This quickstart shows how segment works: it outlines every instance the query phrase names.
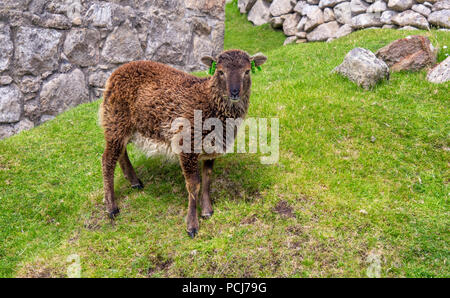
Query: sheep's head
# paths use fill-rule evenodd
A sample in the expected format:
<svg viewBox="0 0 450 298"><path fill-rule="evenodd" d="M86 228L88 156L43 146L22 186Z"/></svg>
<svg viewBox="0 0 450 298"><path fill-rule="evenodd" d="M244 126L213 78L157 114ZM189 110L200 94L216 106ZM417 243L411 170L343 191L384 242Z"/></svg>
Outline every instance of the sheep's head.
<svg viewBox="0 0 450 298"><path fill-rule="evenodd" d="M261 54L257 54L253 56L249 56L246 52L239 50L228 50L219 55L216 59L208 56L201 58L202 62L209 67L215 62L216 71L215 71L213 79L223 98L227 98L232 102L238 102L243 96L247 96L250 94L251 80L251 74L252 62L254 61L255 68L265 63L268 58Z"/></svg>

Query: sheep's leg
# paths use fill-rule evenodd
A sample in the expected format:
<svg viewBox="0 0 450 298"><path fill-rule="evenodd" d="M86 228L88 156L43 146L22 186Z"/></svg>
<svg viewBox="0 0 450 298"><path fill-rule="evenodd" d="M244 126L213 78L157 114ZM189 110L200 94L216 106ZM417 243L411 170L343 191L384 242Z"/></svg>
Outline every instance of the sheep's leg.
<svg viewBox="0 0 450 298"><path fill-rule="evenodd" d="M200 189L200 179L198 163L198 154L180 154L180 161L183 172L185 178L186 186L189 196L188 212L187 217L187 232L190 237L194 238L198 231L199 227L197 212L197 206L196 204L198 200Z"/></svg>
<svg viewBox="0 0 450 298"><path fill-rule="evenodd" d="M213 170L214 161L213 159L211 160L207 160L203 161L202 178L202 211L201 216L205 218L210 218L213 214L213 210L210 198L210 187L212 170Z"/></svg>
<svg viewBox="0 0 450 298"><path fill-rule="evenodd" d="M104 197L106 205L108 210L109 216L112 220L119 213L119 209L117 203L115 199L114 188L114 172L117 162L123 151L124 146L121 141L107 141L106 144L105 150L102 157L102 161L103 179L105 196Z"/></svg>
<svg viewBox="0 0 450 298"><path fill-rule="evenodd" d="M139 178L138 178L132 165L130 161L127 152L127 151L126 147L123 153L120 157L119 159L119 163L123 173L127 180L129 180L131 184L131 187L137 189L143 189L143 184Z"/></svg>

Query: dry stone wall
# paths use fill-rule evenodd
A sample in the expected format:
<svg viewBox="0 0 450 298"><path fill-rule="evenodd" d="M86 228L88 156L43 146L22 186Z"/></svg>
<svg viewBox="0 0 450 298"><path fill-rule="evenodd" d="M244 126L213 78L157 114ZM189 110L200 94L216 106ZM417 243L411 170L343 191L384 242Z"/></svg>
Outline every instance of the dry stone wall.
<svg viewBox="0 0 450 298"><path fill-rule="evenodd" d="M225 0L117 0L101 1L79 0L0 0L0 140L22 130L31 128L78 104L95 100L101 96L101 90L111 72L120 65L133 60L148 59L162 62L186 71L193 71L203 69L200 58L205 55L217 55L222 51L224 35L224 10Z"/></svg>
<svg viewBox="0 0 450 298"><path fill-rule="evenodd" d="M344 36L355 30L367 28L397 28L406 30L427 29L433 27L446 29L450 28L450 0L238 0L238 6L241 13L248 13L248 20L258 26L269 22L272 27L282 29L287 37L285 44L296 42L298 43L310 41L327 41Z"/></svg>

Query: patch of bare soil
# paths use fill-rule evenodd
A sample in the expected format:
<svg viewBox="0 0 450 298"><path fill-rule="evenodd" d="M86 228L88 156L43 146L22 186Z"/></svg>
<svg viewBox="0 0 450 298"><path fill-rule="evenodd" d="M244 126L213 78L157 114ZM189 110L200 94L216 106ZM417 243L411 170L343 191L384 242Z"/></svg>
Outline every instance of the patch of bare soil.
<svg viewBox="0 0 450 298"><path fill-rule="evenodd" d="M277 203L277 204L273 209L273 211L283 216L287 217L291 217L291 218L295 217L294 212L293 214L293 209L289 204L289 203L283 200L282 200Z"/></svg>
<svg viewBox="0 0 450 298"><path fill-rule="evenodd" d="M155 273L159 271L163 271L168 269L170 267L173 262L174 261L170 258L165 259L160 255L159 254L156 256L152 256L150 259L151 263L152 263L151 267L148 268L147 275L150 277Z"/></svg>

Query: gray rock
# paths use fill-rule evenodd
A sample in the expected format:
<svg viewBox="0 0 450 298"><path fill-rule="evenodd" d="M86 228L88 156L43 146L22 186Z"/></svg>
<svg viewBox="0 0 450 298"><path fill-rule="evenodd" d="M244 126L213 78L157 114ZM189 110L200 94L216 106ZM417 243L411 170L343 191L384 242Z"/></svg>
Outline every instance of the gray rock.
<svg viewBox="0 0 450 298"><path fill-rule="evenodd" d="M450 10L450 0L443 0L439 1L435 1L437 2L433 4L432 11L446 10Z"/></svg>
<svg viewBox="0 0 450 298"><path fill-rule="evenodd" d="M339 25L336 21L332 21L332 22L327 23L319 25L319 26L309 33L307 35L307 40L312 42L315 41L325 41L332 37L336 34L339 29Z"/></svg>
<svg viewBox="0 0 450 298"><path fill-rule="evenodd" d="M448 57L443 61L437 65L428 72L427 76L427 80L433 83L440 84L440 83L444 83L450 81L450 57Z"/></svg>
<svg viewBox="0 0 450 298"><path fill-rule="evenodd" d="M405 26L397 29L400 30L418 30L420 29L412 26Z"/></svg>
<svg viewBox="0 0 450 298"><path fill-rule="evenodd" d="M39 91L40 87L41 81L40 77L37 77L26 75L20 80L19 87L22 93L33 93Z"/></svg>
<svg viewBox="0 0 450 298"><path fill-rule="evenodd" d="M389 0L388 5L389 8L393 10L400 11L404 11L411 8L414 3L414 0Z"/></svg>
<svg viewBox="0 0 450 298"><path fill-rule="evenodd" d="M107 37L102 53L102 57L110 63L123 63L128 62L142 58L143 52L137 34L136 30L127 22L122 25L115 28L113 32Z"/></svg>
<svg viewBox="0 0 450 298"><path fill-rule="evenodd" d="M15 62L17 66L16 71L20 74L30 73L34 75L38 75L47 71L52 71L57 69L59 57L58 52L58 48L62 35L61 33L55 30L51 29L20 27L17 32L16 38L15 57Z"/></svg>
<svg viewBox="0 0 450 298"><path fill-rule="evenodd" d="M37 25L37 26L49 28L60 29L65 30L71 28L72 24L72 23L67 17L63 16L65 15L57 14L46 13L41 16L36 16L34 15L32 19L33 24Z"/></svg>
<svg viewBox="0 0 450 298"><path fill-rule="evenodd" d="M81 28L79 29L74 29L69 32L65 40L63 50L68 59L71 63L79 65L84 67L99 64L99 49L100 33L94 29L89 29Z"/></svg>
<svg viewBox="0 0 450 298"><path fill-rule="evenodd" d="M353 32L353 30L352 26L348 24L344 24L344 25L339 28L339 29L333 37L334 39L339 38L340 38L349 34Z"/></svg>
<svg viewBox="0 0 450 298"><path fill-rule="evenodd" d="M380 21L380 17L379 14L364 13L366 14L361 14L356 16L352 18L352 26L355 28L359 29L371 27L378 27L383 25L384 24Z"/></svg>
<svg viewBox="0 0 450 298"><path fill-rule="evenodd" d="M5 87L0 87L0 123L6 123L19 122L21 114L21 109L22 95L20 91L15 84L4 86Z"/></svg>
<svg viewBox="0 0 450 298"><path fill-rule="evenodd" d="M372 4L367 10L367 13L379 13L384 12L387 8L387 7L386 3L381 0L378 0Z"/></svg>
<svg viewBox="0 0 450 298"><path fill-rule="evenodd" d="M169 22L165 18L161 17L152 19L145 56L148 59L180 67L186 65L192 46L190 42L192 39L192 33L189 27L189 24L183 21L177 22ZM203 38L194 38L194 48L201 46L198 52L202 52L207 47L210 56L213 52L214 46L210 43L202 43ZM195 58L196 59L195 63L198 63L199 59ZM111 43L111 47L113 47L113 43ZM137 47L135 51L139 51Z"/></svg>
<svg viewBox="0 0 450 298"><path fill-rule="evenodd" d="M44 84L40 93L40 103L42 112L49 115L55 115L64 111L81 103L89 101L89 92L86 85L85 77L82 71L76 68L75 70L67 74L60 74Z"/></svg>
<svg viewBox="0 0 450 298"><path fill-rule="evenodd" d="M90 86L104 88L107 80L111 74L111 71L96 71L98 72L90 73L88 81Z"/></svg>
<svg viewBox="0 0 450 298"><path fill-rule="evenodd" d="M48 121L52 120L56 117L52 115L42 115L40 121L41 124Z"/></svg>
<svg viewBox="0 0 450 298"><path fill-rule="evenodd" d="M324 22L328 22L336 20L336 19L333 9L327 7L323 10L324 14Z"/></svg>
<svg viewBox="0 0 450 298"><path fill-rule="evenodd" d="M77 25L77 26L82 24L82 19L81 12L83 11L83 7L81 3L81 0L72 0L68 2L66 8L65 6L66 14L67 16L72 23L73 25Z"/></svg>
<svg viewBox="0 0 450 298"><path fill-rule="evenodd" d="M304 15L299 22L297 26L297 30L300 31L304 31L304 27L306 23L307 19L306 15L305 17Z"/></svg>
<svg viewBox="0 0 450 298"><path fill-rule="evenodd" d="M389 25L393 24L392 22L392 18L394 17L399 13L395 11L387 10L388 11L384 11L381 15L380 21L385 24L389 24Z"/></svg>
<svg viewBox="0 0 450 298"><path fill-rule="evenodd" d="M416 4L412 6L412 10L421 14L426 17L428 17L431 12L431 9L426 6L422 4Z"/></svg>
<svg viewBox="0 0 450 298"><path fill-rule="evenodd" d="M318 5L320 1L321 0L307 0L306 2L309 4L314 5Z"/></svg>
<svg viewBox="0 0 450 298"><path fill-rule="evenodd" d="M334 8L334 14L336 18L337 21L342 24L352 24L352 15L350 6L350 2L346 2L338 4Z"/></svg>
<svg viewBox="0 0 450 298"><path fill-rule="evenodd" d="M283 44L284 46L290 44L294 43L298 38L297 36L291 36L287 37Z"/></svg>
<svg viewBox="0 0 450 298"><path fill-rule="evenodd" d="M9 85L13 81L12 77L11 77L7 75L3 76L0 76L0 85Z"/></svg>
<svg viewBox="0 0 450 298"><path fill-rule="evenodd" d="M392 22L397 25L402 26L411 26L423 29L429 29L429 27L428 22L426 18L420 14L411 10L407 10L398 14L392 18Z"/></svg>
<svg viewBox="0 0 450 298"><path fill-rule="evenodd" d="M307 1L298 1L296 5L295 5L293 10L298 13L302 14L303 15L307 15L305 14L307 13L303 14L303 9L307 4L308 6Z"/></svg>
<svg viewBox="0 0 450 298"><path fill-rule="evenodd" d="M354 15L358 14L365 13L367 9L370 6L365 1L361 0L351 0L350 5L351 13Z"/></svg>
<svg viewBox="0 0 450 298"><path fill-rule="evenodd" d="M319 4L319 8L329 7L333 7L339 3L347 1L348 0L320 0Z"/></svg>
<svg viewBox="0 0 450 298"><path fill-rule="evenodd" d="M322 10L320 9L316 6L314 10L309 11L307 15L307 18L306 22L304 26L304 31L308 32L312 30L319 25L323 23L324 23L324 16Z"/></svg>
<svg viewBox="0 0 450 298"><path fill-rule="evenodd" d="M300 20L300 15L296 13L292 13L294 14L288 14L285 18L283 25L283 31L285 35L290 36L295 35L295 34L297 31L297 26Z"/></svg>
<svg viewBox="0 0 450 298"><path fill-rule="evenodd" d="M16 134L20 132L25 130L29 130L33 128L34 127L34 123L31 121L27 119L24 119L17 123L13 126L14 132Z"/></svg>
<svg viewBox="0 0 450 298"><path fill-rule="evenodd" d="M96 27L111 28L113 24L112 23L112 6L113 4L105 2L99 2L97 3L93 3L87 11L85 16L86 20L94 26Z"/></svg>
<svg viewBox="0 0 450 298"><path fill-rule="evenodd" d="M296 35L299 39L306 39L307 35L307 33L305 32L297 32Z"/></svg>
<svg viewBox="0 0 450 298"><path fill-rule="evenodd" d="M240 13L245 14L243 13L248 13L253 6L255 4L256 0L238 0L238 7L240 11Z"/></svg>
<svg viewBox="0 0 450 298"><path fill-rule="evenodd" d="M9 26L5 24L0 22L0 72L6 70L9 66L13 53L13 43L11 39L11 31Z"/></svg>
<svg viewBox="0 0 450 298"><path fill-rule="evenodd" d="M398 27L395 25L390 24L386 24L382 26L382 29L395 29Z"/></svg>
<svg viewBox="0 0 450 298"><path fill-rule="evenodd" d="M440 11L435 11L431 13L428 17L428 19L429 23L433 24L433 25L446 28L450 28L450 10L438 10Z"/></svg>
<svg viewBox="0 0 450 298"><path fill-rule="evenodd" d="M379 59L369 50L361 48L353 48L345 57L343 63L336 67L334 71L346 77L365 89L369 89L376 85L381 80L389 78L389 69L385 62Z"/></svg>
<svg viewBox="0 0 450 298"><path fill-rule="evenodd" d="M14 130L12 126L13 125L5 124L0 124L0 140L11 136L14 134Z"/></svg>
<svg viewBox="0 0 450 298"><path fill-rule="evenodd" d="M248 15L248 20L254 24L254 25L259 26L268 23L270 20L270 4L267 2L263 0L257 0L257 1L254 5L250 11Z"/></svg>
<svg viewBox="0 0 450 298"><path fill-rule="evenodd" d="M1 7L5 9L23 9L25 6L26 8L31 1L31 0L2 0Z"/></svg>
<svg viewBox="0 0 450 298"><path fill-rule="evenodd" d="M294 3L290 0L273 0L272 4L270 6L270 14L273 16L280 16L292 12L294 7Z"/></svg>
<svg viewBox="0 0 450 298"><path fill-rule="evenodd" d="M270 20L271 27L275 29L279 29L283 27L284 17L282 16L278 16L280 17L272 17Z"/></svg>

